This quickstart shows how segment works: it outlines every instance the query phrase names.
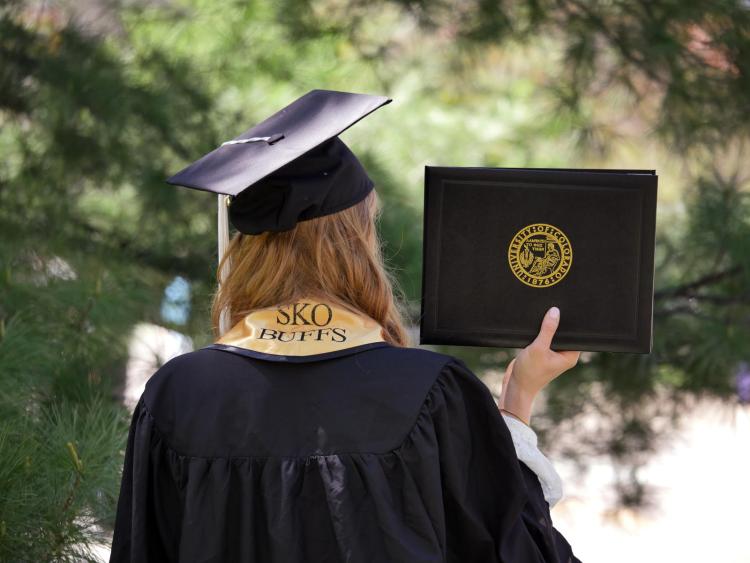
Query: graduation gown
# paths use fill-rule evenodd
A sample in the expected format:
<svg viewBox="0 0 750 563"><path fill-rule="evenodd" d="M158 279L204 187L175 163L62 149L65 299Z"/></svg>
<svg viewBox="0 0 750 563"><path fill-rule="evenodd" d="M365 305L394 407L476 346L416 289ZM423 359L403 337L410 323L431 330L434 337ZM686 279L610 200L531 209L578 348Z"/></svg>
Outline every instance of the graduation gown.
<svg viewBox="0 0 750 563"><path fill-rule="evenodd" d="M169 360L150 378L134 410L127 443L110 562L407 563L577 562L568 543L554 528L538 475L518 459L510 430L485 384L458 358L422 349L397 347L383 341L381 327L371 318L329 303L310 301L252 312L215 343Z"/></svg>

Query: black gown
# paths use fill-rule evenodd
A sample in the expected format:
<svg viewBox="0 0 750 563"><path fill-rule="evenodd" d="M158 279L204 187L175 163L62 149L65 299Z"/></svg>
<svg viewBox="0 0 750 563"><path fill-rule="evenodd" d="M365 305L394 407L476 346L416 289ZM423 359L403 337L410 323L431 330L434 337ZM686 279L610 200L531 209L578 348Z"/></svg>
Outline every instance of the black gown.
<svg viewBox="0 0 750 563"><path fill-rule="evenodd" d="M301 342L284 354L283 334L268 348L254 349L242 338L213 344L171 359L150 378L135 408L128 438L110 562L407 563L578 562L568 543L554 527L537 475L517 459L508 428L488 388L459 358L422 349L398 347L376 339L351 338L330 346L327 353Z"/></svg>

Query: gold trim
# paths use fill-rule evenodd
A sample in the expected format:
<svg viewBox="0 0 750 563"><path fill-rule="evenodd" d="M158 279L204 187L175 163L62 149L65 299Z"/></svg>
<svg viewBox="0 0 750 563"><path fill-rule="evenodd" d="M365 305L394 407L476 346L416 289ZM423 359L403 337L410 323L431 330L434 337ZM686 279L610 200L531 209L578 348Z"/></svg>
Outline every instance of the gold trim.
<svg viewBox="0 0 750 563"><path fill-rule="evenodd" d="M363 313L358 314L336 305L313 299L304 299L286 306L275 306L252 311L220 338L215 343L222 344L270 354L303 356L331 352L365 344L384 341L381 325Z"/></svg>

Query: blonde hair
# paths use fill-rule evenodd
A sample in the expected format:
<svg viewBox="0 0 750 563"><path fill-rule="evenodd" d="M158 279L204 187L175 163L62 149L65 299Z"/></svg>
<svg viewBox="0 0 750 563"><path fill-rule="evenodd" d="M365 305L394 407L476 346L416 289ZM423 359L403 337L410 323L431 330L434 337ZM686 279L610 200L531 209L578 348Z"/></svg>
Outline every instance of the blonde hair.
<svg viewBox="0 0 750 563"><path fill-rule="evenodd" d="M235 233L217 267L217 281L227 259L231 265L227 278L217 288L212 300L211 315L214 336L220 337L219 320L223 309L230 308L229 326L233 326L251 311L277 305L287 305L304 298L314 298L333 303L358 313L364 313L383 326L383 338L395 346L409 346L408 335L404 325L403 293L385 265L376 225L382 209L374 188L361 202L339 212L299 222L292 230L279 232L266 232L256 235Z"/></svg>

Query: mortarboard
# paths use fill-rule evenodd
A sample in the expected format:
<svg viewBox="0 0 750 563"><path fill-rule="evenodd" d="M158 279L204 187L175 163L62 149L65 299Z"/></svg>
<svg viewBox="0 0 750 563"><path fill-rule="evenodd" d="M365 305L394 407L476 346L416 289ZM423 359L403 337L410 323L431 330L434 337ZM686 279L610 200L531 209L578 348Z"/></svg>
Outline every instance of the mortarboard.
<svg viewBox="0 0 750 563"><path fill-rule="evenodd" d="M167 179L167 183L219 194L218 217L220 260L228 244L228 222L244 234L257 234L267 231L283 231L291 229L299 222L343 210L361 201L373 188L374 184L357 158L338 136L342 132L369 114L392 101L389 97L325 90L312 90L239 136L225 142ZM227 270L221 272L221 280L225 279Z"/></svg>

